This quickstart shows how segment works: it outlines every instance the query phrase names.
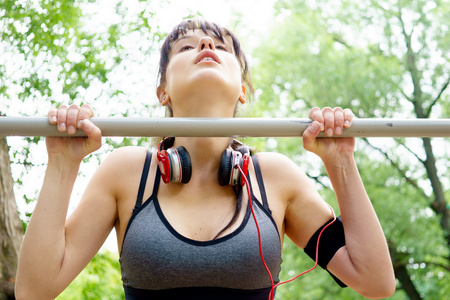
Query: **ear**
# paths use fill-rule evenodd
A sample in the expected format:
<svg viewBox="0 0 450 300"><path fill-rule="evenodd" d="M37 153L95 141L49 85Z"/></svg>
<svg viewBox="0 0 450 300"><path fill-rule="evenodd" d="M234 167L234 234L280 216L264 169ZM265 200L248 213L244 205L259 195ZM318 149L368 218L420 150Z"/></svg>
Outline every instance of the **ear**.
<svg viewBox="0 0 450 300"><path fill-rule="evenodd" d="M246 102L246 98L245 93L246 89L244 85L242 85L242 89L241 93L239 97L239 101L243 104L247 103Z"/></svg>
<svg viewBox="0 0 450 300"><path fill-rule="evenodd" d="M170 100L170 98L162 86L159 86L157 89L157 96L161 105L163 106L167 105L167 104Z"/></svg>

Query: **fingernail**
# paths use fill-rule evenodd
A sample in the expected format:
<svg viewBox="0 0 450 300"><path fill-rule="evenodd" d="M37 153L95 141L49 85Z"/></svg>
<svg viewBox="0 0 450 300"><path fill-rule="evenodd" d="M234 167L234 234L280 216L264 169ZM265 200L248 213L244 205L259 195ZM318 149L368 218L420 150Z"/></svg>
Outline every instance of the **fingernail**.
<svg viewBox="0 0 450 300"><path fill-rule="evenodd" d="M73 126L69 126L68 131L69 134L74 134L76 131L75 127Z"/></svg>
<svg viewBox="0 0 450 300"><path fill-rule="evenodd" d="M320 130L323 131L324 131L324 124L322 123L320 123Z"/></svg>
<svg viewBox="0 0 450 300"><path fill-rule="evenodd" d="M344 123L344 126L347 127L351 124L350 123L347 119Z"/></svg>
<svg viewBox="0 0 450 300"><path fill-rule="evenodd" d="M54 123L58 122L57 121L57 117L56 116L52 116L51 121Z"/></svg>
<svg viewBox="0 0 450 300"><path fill-rule="evenodd" d="M80 120L79 122L78 120L77 127L79 129L81 129L82 125L82 120Z"/></svg>
<svg viewBox="0 0 450 300"><path fill-rule="evenodd" d="M320 126L315 122L313 122L310 127L310 130L314 133L316 133L319 129Z"/></svg>
<svg viewBox="0 0 450 300"><path fill-rule="evenodd" d="M333 135L333 131L330 127L328 130L327 128L326 135L330 137Z"/></svg>
<svg viewBox="0 0 450 300"><path fill-rule="evenodd" d="M65 132L66 131L66 127L65 123L60 123L59 127L60 131Z"/></svg>
<svg viewBox="0 0 450 300"><path fill-rule="evenodd" d="M338 135L339 135L343 132L342 131L341 127L336 127L335 129L335 133Z"/></svg>

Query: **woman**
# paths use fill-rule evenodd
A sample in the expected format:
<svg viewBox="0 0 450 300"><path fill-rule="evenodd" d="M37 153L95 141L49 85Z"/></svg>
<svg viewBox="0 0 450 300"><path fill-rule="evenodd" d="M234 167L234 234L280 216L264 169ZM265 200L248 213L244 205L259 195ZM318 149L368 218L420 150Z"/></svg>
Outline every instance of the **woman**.
<svg viewBox="0 0 450 300"><path fill-rule="evenodd" d="M47 138L48 166L40 195L24 239L19 262L16 289L18 299L52 299L65 289L97 252L112 229L116 229L126 299L269 299L272 295L272 285L278 283L281 260L281 247L285 234L299 247L315 258L318 234L322 233L318 253L319 264L330 272L340 284L349 286L365 297L382 298L392 295L395 289L395 281L387 245L380 225L360 178L353 156L355 142L353 138L316 139L322 130L330 137L341 134L343 128L352 126L352 111L336 108L313 108L308 115L314 120L303 135L303 148L316 154L322 159L336 194L342 218L321 230L332 218L332 213L307 177L290 159L276 153L259 153L248 159L248 150L227 138L186 138L180 137L165 139L153 153L142 147L127 147L115 150L101 165L93 176L76 210L66 219L69 199L82 159L101 146L101 132L89 119L94 113L88 105L73 106L50 110L49 119L60 131L72 134L78 129L84 130L88 138ZM235 36L227 30L208 21L183 21L167 37L161 51L160 84L157 90L158 99L172 117L233 117L238 103L246 103L245 91L251 89L246 59ZM239 183L246 178L237 170L248 167L249 195ZM259 253L257 223L260 228L262 260Z"/></svg>

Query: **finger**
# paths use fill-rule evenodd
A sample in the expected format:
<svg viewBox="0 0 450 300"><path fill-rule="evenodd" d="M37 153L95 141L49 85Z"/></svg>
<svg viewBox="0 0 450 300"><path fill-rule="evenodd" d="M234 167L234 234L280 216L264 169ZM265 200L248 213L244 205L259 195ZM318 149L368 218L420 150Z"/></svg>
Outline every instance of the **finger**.
<svg viewBox="0 0 450 300"><path fill-rule="evenodd" d="M94 116L94 112L92 108L87 104L83 104L80 109L78 115L77 128L81 128L81 121L85 119L89 119L89 118Z"/></svg>
<svg viewBox="0 0 450 300"><path fill-rule="evenodd" d="M73 104L68 108L67 113L67 132L70 134L75 134L77 130L77 123L78 119L79 109L78 105Z"/></svg>
<svg viewBox="0 0 450 300"><path fill-rule="evenodd" d="M343 110L344 116L344 127L347 128L351 126L353 121L354 115L351 109L347 108Z"/></svg>
<svg viewBox="0 0 450 300"><path fill-rule="evenodd" d="M100 148L101 146L102 137L102 133L100 129L91 121L88 119L84 119L80 121L80 125L81 129L85 132L88 138L87 142L88 152L92 152Z"/></svg>
<svg viewBox="0 0 450 300"><path fill-rule="evenodd" d="M320 123L317 121L313 121L307 128L303 133L302 137L303 139L303 146L306 150L311 151L314 147L315 140L321 130L320 129Z"/></svg>
<svg viewBox="0 0 450 300"><path fill-rule="evenodd" d="M58 108L57 117L57 126L59 131L62 132L66 132L67 128L66 124L67 120L66 121L67 113L67 107L66 105L62 105Z"/></svg>
<svg viewBox="0 0 450 300"><path fill-rule="evenodd" d="M336 107L333 109L334 115L334 132L337 136L338 135L342 134L342 132L344 124L344 115L343 111L341 107Z"/></svg>
<svg viewBox="0 0 450 300"><path fill-rule="evenodd" d="M321 108L315 107L311 109L309 113L309 117L314 121L318 121L320 126L320 130L323 131L324 129L324 120Z"/></svg>
<svg viewBox="0 0 450 300"><path fill-rule="evenodd" d="M333 111L330 107L326 107L322 109L323 119L324 117L324 128L326 136L330 137L333 135L334 131L334 115Z"/></svg>
<svg viewBox="0 0 450 300"><path fill-rule="evenodd" d="M51 108L48 112L48 117L49 121L51 124L55 124L57 123L57 119L58 111L56 108Z"/></svg>

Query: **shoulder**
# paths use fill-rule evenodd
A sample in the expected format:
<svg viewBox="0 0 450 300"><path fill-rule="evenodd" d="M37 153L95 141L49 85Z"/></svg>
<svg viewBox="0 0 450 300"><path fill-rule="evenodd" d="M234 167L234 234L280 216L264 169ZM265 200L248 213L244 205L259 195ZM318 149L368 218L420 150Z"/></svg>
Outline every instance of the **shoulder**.
<svg viewBox="0 0 450 300"><path fill-rule="evenodd" d="M281 181L285 182L289 184L293 181L298 183L298 180L302 180L307 179L305 172L293 161L285 155L279 153L273 152L260 152L255 154L261 167L261 171L265 179L267 177L272 179Z"/></svg>
<svg viewBox="0 0 450 300"><path fill-rule="evenodd" d="M102 197L105 195L109 195L116 201L126 201L123 199L128 199L129 195L134 195L138 188L144 165L147 149L143 147L128 146L115 149L110 153L106 157L95 172L89 183L87 191L97 197ZM130 202L132 206L134 202L134 197Z"/></svg>
<svg viewBox="0 0 450 300"><path fill-rule="evenodd" d="M275 152L259 152L254 155L257 157L259 162L267 167L274 167L280 164L284 166L292 166L296 164L290 159L290 158L285 155Z"/></svg>
<svg viewBox="0 0 450 300"><path fill-rule="evenodd" d="M143 159L144 161L148 149L144 147L132 146L128 146L124 147L121 147L113 150L106 158L102 163L102 165L113 165L118 167L122 167L137 164L143 164Z"/></svg>
<svg viewBox="0 0 450 300"><path fill-rule="evenodd" d="M122 179L132 174L136 174L137 170L139 170L138 173L142 170L147 152L147 148L134 146L128 146L115 149L110 153L107 156L102 162L96 173L101 176L105 180L111 182L109 183L118 182L112 179Z"/></svg>
<svg viewBox="0 0 450 300"><path fill-rule="evenodd" d="M314 188L312 181L298 165L287 156L279 153L271 152L262 152L255 154L260 165L262 176L263 176L265 185L270 189L276 190L285 201L289 201L295 197L301 197L305 192L307 190Z"/></svg>

